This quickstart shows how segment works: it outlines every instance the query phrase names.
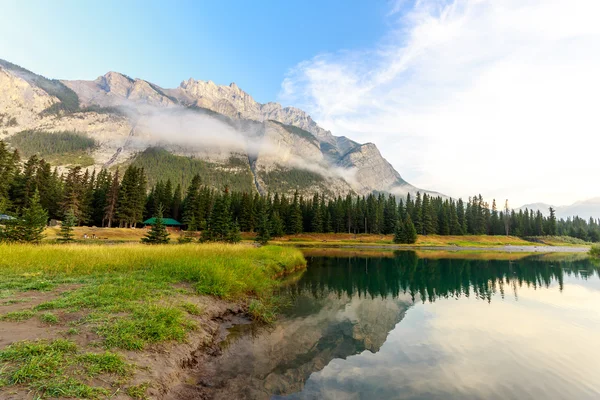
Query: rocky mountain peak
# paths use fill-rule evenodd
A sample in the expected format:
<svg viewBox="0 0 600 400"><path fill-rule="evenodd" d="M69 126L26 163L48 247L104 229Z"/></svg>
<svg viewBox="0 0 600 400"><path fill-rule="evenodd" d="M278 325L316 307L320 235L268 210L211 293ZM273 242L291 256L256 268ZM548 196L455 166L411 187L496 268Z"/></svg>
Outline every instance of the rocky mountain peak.
<svg viewBox="0 0 600 400"><path fill-rule="evenodd" d="M363 194L373 191L397 193L416 192L384 158L373 143L359 144L345 137L337 137L317 124L308 113L296 107L284 107L276 102L260 103L233 82L228 85L218 85L211 81L187 79L174 89L164 89L157 85L141 79L134 79L113 70L92 81L60 81L48 79L8 62L0 60L0 108L11 121L16 120L17 126L1 127L5 135L24 129L39 129L47 131L76 130L101 138L102 145L93 156L98 165L109 165L126 160L144 149L162 143L164 131L173 131L172 136L177 136L181 121L176 118L187 118L194 114L156 110L156 114L165 116L159 119L145 118L146 125L131 116L107 111L100 113L83 110L85 106L97 105L102 107L127 105L127 109L135 109L139 104L163 108L177 107L209 109L213 112L206 115L219 121L227 120L229 127L237 130L238 142L215 147L215 141L201 142L200 138L194 149L172 146L170 151L222 163L230 159L231 154L245 154L252 146L252 153L257 153L255 138L264 139L268 144L258 149L257 157L247 155L256 184L268 189L271 183L267 173L283 174L291 187L302 183L307 190L317 190L321 187L335 194L347 193L351 190ZM58 118L51 118L42 112L60 102L65 113ZM190 126L192 139L202 135L202 120ZM154 143L153 137L157 126L161 126ZM222 118L214 113L230 117Z"/></svg>
<svg viewBox="0 0 600 400"><path fill-rule="evenodd" d="M95 81L101 89L108 93L111 92L116 95L123 97L127 97L132 86L134 82L134 80L120 73L111 71L104 75L97 78Z"/></svg>

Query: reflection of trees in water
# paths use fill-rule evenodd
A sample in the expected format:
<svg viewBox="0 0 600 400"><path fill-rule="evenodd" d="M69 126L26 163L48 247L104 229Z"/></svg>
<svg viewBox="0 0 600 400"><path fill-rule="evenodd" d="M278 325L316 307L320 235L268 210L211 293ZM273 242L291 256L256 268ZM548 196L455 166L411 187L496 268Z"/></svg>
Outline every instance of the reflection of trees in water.
<svg viewBox="0 0 600 400"><path fill-rule="evenodd" d="M397 297L401 294L410 294L413 300L417 299L433 302L438 298L474 297L491 301L492 296L498 293L504 298L506 292L513 293L516 298L518 289L524 285L535 289L547 287L556 282L562 292L565 275L583 279L596 275L600 278L600 269L588 260L568 261L546 261L537 256L528 257L517 261L494 260L440 259L420 259L413 251L396 252L394 258L342 257L309 257L309 267L298 284L289 289L297 294L310 292L315 298L322 298L334 292L339 296L343 294L350 296Z"/></svg>

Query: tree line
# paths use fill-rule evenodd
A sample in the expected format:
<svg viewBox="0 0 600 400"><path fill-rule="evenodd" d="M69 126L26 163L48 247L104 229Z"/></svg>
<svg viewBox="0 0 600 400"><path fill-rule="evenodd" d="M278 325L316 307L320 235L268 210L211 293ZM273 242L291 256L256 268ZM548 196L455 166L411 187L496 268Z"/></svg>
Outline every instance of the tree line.
<svg viewBox="0 0 600 400"><path fill-rule="evenodd" d="M245 191L217 190L203 183L202 176L195 174L186 188L172 184L171 180L159 181L150 188L144 167L131 165L124 169L91 171L75 167L61 174L46 161L34 155L22 164L17 150L12 152L0 140L0 213L19 218L38 204L48 219L63 220L68 213L72 213L75 224L102 227L134 227L156 214L161 209L164 217L174 218L186 224L188 231L201 231L204 240L225 240L238 236L237 232L256 232L266 240L288 234L313 233L394 234L394 240L399 243L411 243L418 235L511 235L523 237L553 235L570 236L593 242L600 242L600 221L592 218L587 220L577 217L557 220L554 209L549 209L549 217L532 210L510 210L507 203L499 210L495 200L489 205L479 194L465 201L418 193L401 198L387 194L351 195L332 197L317 193L309 197L302 196L297 192L292 196L276 193L263 196Z"/></svg>

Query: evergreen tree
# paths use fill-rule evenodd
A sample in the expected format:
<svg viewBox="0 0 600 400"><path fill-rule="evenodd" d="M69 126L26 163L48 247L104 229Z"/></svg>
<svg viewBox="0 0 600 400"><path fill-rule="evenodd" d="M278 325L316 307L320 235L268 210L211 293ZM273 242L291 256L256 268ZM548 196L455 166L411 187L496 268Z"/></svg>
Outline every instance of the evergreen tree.
<svg viewBox="0 0 600 400"><path fill-rule="evenodd" d="M204 241L227 241L231 227L230 196L227 188L224 193L216 197L215 202L209 221L207 228L203 231L203 235L202 237Z"/></svg>
<svg viewBox="0 0 600 400"><path fill-rule="evenodd" d="M135 227L136 223L141 222L143 216L143 212L145 208L146 194L146 179L143 169L135 167L130 165L125 171L119 192L119 196L116 214L121 227Z"/></svg>
<svg viewBox="0 0 600 400"><path fill-rule="evenodd" d="M17 172L19 156L17 152L11 154L6 145L3 141L0 141L0 213L6 212L10 206L9 190L12 185L16 170Z"/></svg>
<svg viewBox="0 0 600 400"><path fill-rule="evenodd" d="M238 243L242 240L240 227L237 221L235 221L231 226L231 227L228 233L226 240L229 243Z"/></svg>
<svg viewBox="0 0 600 400"><path fill-rule="evenodd" d="M422 202L421 213L421 232L423 235L427 235L435 233L435 229L434 220L433 210L432 206L430 202L430 196L424 193Z"/></svg>
<svg viewBox="0 0 600 400"><path fill-rule="evenodd" d="M201 180L199 175L195 175L192 179L186 193L186 196L183 203L183 221L188 225L188 229L192 231L196 231L200 230L200 224L203 218L201 204L200 192L201 184Z"/></svg>
<svg viewBox="0 0 600 400"><path fill-rule="evenodd" d="M287 229L288 234L300 234L303 230L303 218L300 203L298 191L296 191L294 195L294 199L290 209L288 220L288 224Z"/></svg>
<svg viewBox="0 0 600 400"><path fill-rule="evenodd" d="M22 216L19 220L20 241L31 243L40 243L45 236L43 232L46 227L48 219L48 214L41 206L39 199L39 193L35 191L28 207L23 212Z"/></svg>
<svg viewBox="0 0 600 400"><path fill-rule="evenodd" d="M34 155L25 162L22 172L16 174L12 181L12 186L10 189L14 210L18 213L29 206L32 198L36 190L38 190L36 177L39 161L38 156Z"/></svg>
<svg viewBox="0 0 600 400"><path fill-rule="evenodd" d="M61 207L61 214L64 215L70 208L74 212L78 222L83 222L84 218L83 213L83 207L82 203L84 195L83 177L81 171L81 167L78 166L71 169L67 175L64 185L64 190L63 199Z"/></svg>
<svg viewBox="0 0 600 400"><path fill-rule="evenodd" d="M407 235L405 229L405 223L399 219L398 218L394 231L394 235L393 242L396 244L403 244L408 243L407 239Z"/></svg>
<svg viewBox="0 0 600 400"><path fill-rule="evenodd" d="M556 212L554 208L550 207L549 209L550 215L548 220L548 224L547 233L552 236L557 235L557 225Z"/></svg>
<svg viewBox="0 0 600 400"><path fill-rule="evenodd" d="M272 214L270 224L270 236L273 237L280 237L284 235L285 233L285 229L283 221L276 210Z"/></svg>
<svg viewBox="0 0 600 400"><path fill-rule="evenodd" d="M66 242L70 242L74 240L73 229L77 222L74 211L70 208L65 214L64 218L61 225L60 231L60 235L61 239L60 240Z"/></svg>
<svg viewBox="0 0 600 400"><path fill-rule="evenodd" d="M312 232L319 233L323 233L323 211L320 206L319 198L318 194L315 194L313 199L312 206L312 224L311 228Z"/></svg>
<svg viewBox="0 0 600 400"><path fill-rule="evenodd" d="M142 243L149 244L165 244L169 243L170 239L169 234L164 224L163 219L163 215L162 204L158 209L155 216L155 222L152 226L150 230L141 241Z"/></svg>
<svg viewBox="0 0 600 400"><path fill-rule="evenodd" d="M118 203L120 188L119 181L119 170L117 169L114 175L107 195L107 199L105 209L104 208L103 226L111 227L112 223L116 216L117 207Z"/></svg>
<svg viewBox="0 0 600 400"><path fill-rule="evenodd" d="M181 216L182 198L182 192L181 185L178 184L175 189L173 193L173 197L171 203L171 214L172 218L176 220L180 220Z"/></svg>
<svg viewBox="0 0 600 400"><path fill-rule="evenodd" d="M163 194L162 193L161 203L165 211L165 217L172 218L173 196L173 190L172 183L170 179L168 179L164 187Z"/></svg>
<svg viewBox="0 0 600 400"><path fill-rule="evenodd" d="M406 242L408 244L412 244L416 243L417 239L418 238L416 229L409 215L407 217L404 223L404 227Z"/></svg>
<svg viewBox="0 0 600 400"><path fill-rule="evenodd" d="M412 214L410 219L414 221L414 225L417 231L417 232L422 233L423 231L422 216L423 218L423 210L421 196L420 192L417 192L414 208L413 212L413 216Z"/></svg>
<svg viewBox="0 0 600 400"><path fill-rule="evenodd" d="M259 207L258 220L257 235L255 241L262 245L266 245L271 238L269 230L269 227L266 210L266 206Z"/></svg>

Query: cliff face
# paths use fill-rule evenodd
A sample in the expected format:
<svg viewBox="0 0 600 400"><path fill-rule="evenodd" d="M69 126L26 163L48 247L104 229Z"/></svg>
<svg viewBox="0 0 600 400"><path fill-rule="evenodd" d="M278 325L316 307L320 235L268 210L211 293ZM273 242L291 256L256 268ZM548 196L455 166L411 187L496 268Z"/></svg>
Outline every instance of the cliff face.
<svg viewBox="0 0 600 400"><path fill-rule="evenodd" d="M293 107L283 107L276 103L259 103L233 83L228 86L217 85L210 81L185 80L175 89L165 89L144 80L131 78L117 72L110 72L91 81L60 81L50 80L0 59L0 139L25 129L36 129L46 131L74 130L93 136L101 145L92 153L97 167L115 165L126 161L147 147L162 146L175 154L194 157L226 165L231 154L248 160L248 166L254 174L257 190L291 192L296 190L308 194L318 190L334 195L350 193L365 194L375 191L403 194L418 190L405 182L400 175L382 156L374 144L359 144L345 137L337 137L322 128L305 112ZM51 113L45 112L53 108L60 111Z"/></svg>
<svg viewBox="0 0 600 400"><path fill-rule="evenodd" d="M12 73L0 66L0 115L3 116L0 126L0 131L5 135L21 130L19 127L26 127L36 123L40 118L38 115L43 111L59 101L56 97L50 95L40 88L32 84L22 77L15 73Z"/></svg>

